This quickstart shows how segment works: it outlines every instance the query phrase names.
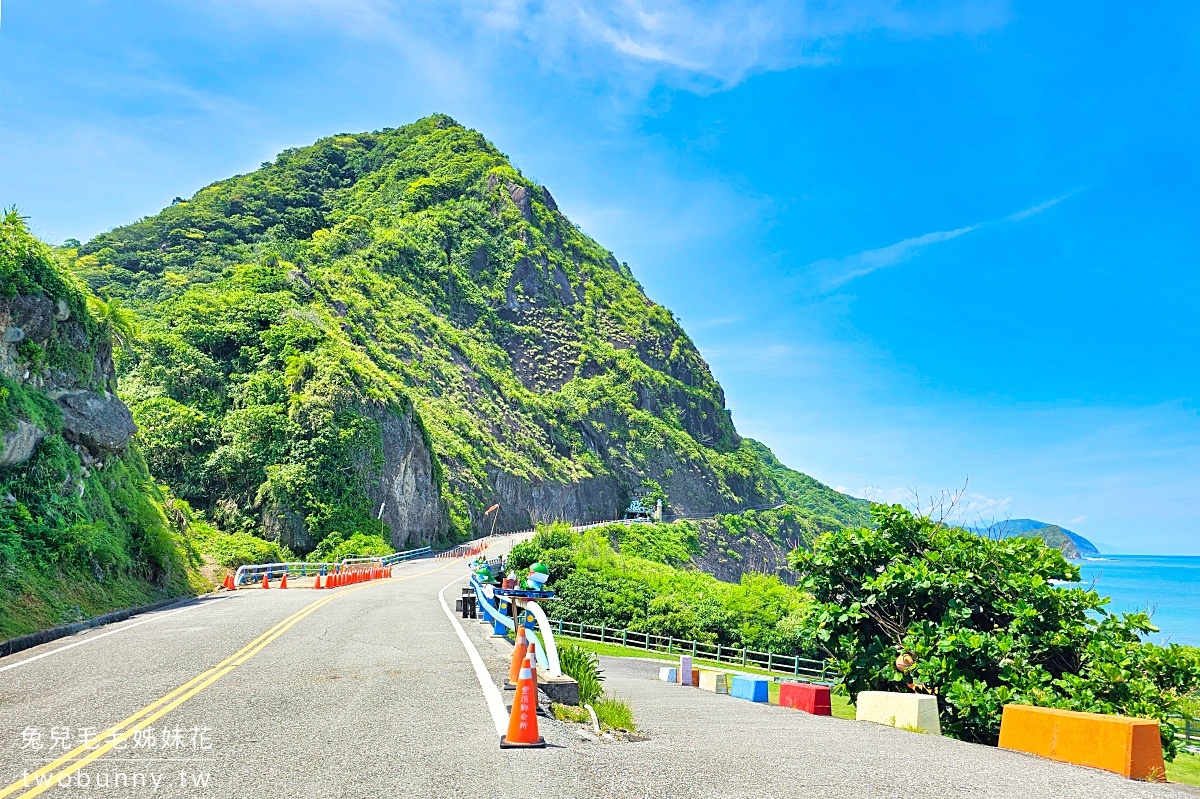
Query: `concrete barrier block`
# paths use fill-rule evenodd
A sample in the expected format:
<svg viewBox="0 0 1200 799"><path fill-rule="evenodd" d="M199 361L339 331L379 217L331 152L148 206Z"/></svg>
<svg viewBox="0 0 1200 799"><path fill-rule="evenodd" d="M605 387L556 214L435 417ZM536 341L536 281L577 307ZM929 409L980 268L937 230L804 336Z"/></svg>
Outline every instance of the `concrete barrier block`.
<svg viewBox="0 0 1200 799"><path fill-rule="evenodd" d="M691 678L691 687L699 687L700 670L693 667Z"/></svg>
<svg viewBox="0 0 1200 799"><path fill-rule="evenodd" d="M692 659L690 655L681 655L679 660L678 673L677 671L679 685L691 686L692 681Z"/></svg>
<svg viewBox="0 0 1200 799"><path fill-rule="evenodd" d="M923 694L864 691L856 697L856 720L866 721L933 734L940 735L940 723L936 697Z"/></svg>
<svg viewBox="0 0 1200 799"><path fill-rule="evenodd" d="M728 694L728 689L727 675L724 672L704 670L699 672L699 688L708 691L719 694Z"/></svg>
<svg viewBox="0 0 1200 799"><path fill-rule="evenodd" d="M674 667L661 667L659 670L659 680L665 682L677 682L677 669Z"/></svg>
<svg viewBox="0 0 1200 799"><path fill-rule="evenodd" d="M798 709L816 715L831 716L831 695L829 686L795 682L782 682L780 688L779 702L780 706Z"/></svg>
<svg viewBox="0 0 1200 799"><path fill-rule="evenodd" d="M1165 779L1165 771L1158 721L1113 715L1097 714L1021 705L1006 705L1003 710L999 747L1020 751L1063 762L1111 771L1131 779Z"/></svg>
<svg viewBox="0 0 1200 799"><path fill-rule="evenodd" d="M731 696L754 702L768 702L769 694L768 683L767 679L743 675L734 675L729 690Z"/></svg>

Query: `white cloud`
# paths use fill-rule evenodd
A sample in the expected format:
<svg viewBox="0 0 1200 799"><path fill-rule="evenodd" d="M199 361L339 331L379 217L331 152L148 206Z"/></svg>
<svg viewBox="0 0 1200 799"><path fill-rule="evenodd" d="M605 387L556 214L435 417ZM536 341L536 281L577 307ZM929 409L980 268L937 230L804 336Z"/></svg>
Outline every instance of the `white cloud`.
<svg viewBox="0 0 1200 799"><path fill-rule="evenodd" d="M829 62L842 38L876 30L903 37L980 33L1003 26L1011 15L1005 0L959 0L929 12L911 8L898 0L853 0L830 4L788 0L720 0L700 3L669 0L462 0L457 4L424 0L217 0L196 7L240 23L252 16L285 29L314 23L374 41L385 36L414 47L417 41L437 43L470 59L513 45L524 46L548 69L588 75L607 81L631 77L640 82L653 81L668 73L699 88L728 88L757 73Z"/></svg>
<svg viewBox="0 0 1200 799"><path fill-rule="evenodd" d="M936 231L913 237L879 248L867 250L845 257L818 260L804 267L803 272L811 276L820 291L825 292L834 290L856 279L881 269L899 264L915 256L929 246L951 240L989 226L1020 222L1046 211L1081 190L1077 189L1057 197L1034 205L1004 217L949 230Z"/></svg>

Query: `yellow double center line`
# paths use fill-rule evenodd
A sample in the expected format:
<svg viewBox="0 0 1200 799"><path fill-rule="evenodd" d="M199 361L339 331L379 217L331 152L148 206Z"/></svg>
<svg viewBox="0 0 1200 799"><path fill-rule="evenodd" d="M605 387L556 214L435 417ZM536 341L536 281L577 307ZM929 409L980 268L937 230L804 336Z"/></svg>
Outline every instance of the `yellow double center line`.
<svg viewBox="0 0 1200 799"><path fill-rule="evenodd" d="M104 743L89 749L90 742L86 742L32 773L28 774L0 791L0 799L7 797L22 789L28 789L18 799L36 796L56 785L89 763L101 757L116 746L132 737L136 732L174 710L247 661L301 620L336 599L378 584L366 583L322 598L281 621L237 652L149 705L97 735L93 740L105 739ZM444 566L393 580L397 582L412 579L445 569L458 561L452 561Z"/></svg>

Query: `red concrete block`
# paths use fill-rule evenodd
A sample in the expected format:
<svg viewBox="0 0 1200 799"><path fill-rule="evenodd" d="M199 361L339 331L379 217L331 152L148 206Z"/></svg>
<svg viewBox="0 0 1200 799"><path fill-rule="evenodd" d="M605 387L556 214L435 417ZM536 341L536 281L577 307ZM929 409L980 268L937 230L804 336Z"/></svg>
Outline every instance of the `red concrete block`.
<svg viewBox="0 0 1200 799"><path fill-rule="evenodd" d="M794 682L784 682L780 684L779 706L795 708L816 715L831 716L831 706L830 690L828 686Z"/></svg>

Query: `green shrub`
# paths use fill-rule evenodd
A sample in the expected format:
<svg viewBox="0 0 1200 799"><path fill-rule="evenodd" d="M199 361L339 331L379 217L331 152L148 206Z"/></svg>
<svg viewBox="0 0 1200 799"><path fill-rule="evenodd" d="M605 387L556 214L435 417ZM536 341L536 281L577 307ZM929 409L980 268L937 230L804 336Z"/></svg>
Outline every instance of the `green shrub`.
<svg viewBox="0 0 1200 799"><path fill-rule="evenodd" d="M632 733L637 731L631 707L625 702L611 696L606 696L593 704L593 708L601 725L617 730L623 730Z"/></svg>
<svg viewBox="0 0 1200 799"><path fill-rule="evenodd" d="M574 723L590 723L590 716L586 709L575 705L567 705L559 703L552 703L552 711L556 720Z"/></svg>
<svg viewBox="0 0 1200 799"><path fill-rule="evenodd" d="M220 564L228 568L235 569L243 565L285 562L292 560L296 557L285 547L280 546L277 542L267 541L257 536L245 532L227 533L220 532L210 527L211 533L195 539L195 546L199 552L213 556Z"/></svg>
<svg viewBox="0 0 1200 799"><path fill-rule="evenodd" d="M579 704L591 703L603 696L603 674L599 667L597 655L572 644L568 644L559 648L559 659L562 672L576 680L579 686Z"/></svg>
<svg viewBox="0 0 1200 799"><path fill-rule="evenodd" d="M335 531L320 543L307 559L313 562L334 562L346 557L363 556L381 556L392 554L396 550L379 534L356 533L345 539L341 533Z"/></svg>
<svg viewBox="0 0 1200 799"><path fill-rule="evenodd" d="M1014 702L1082 711L1118 714L1159 719L1168 757L1178 751L1168 716L1181 708L1181 699L1200 687L1200 651L1181 646L1160 647L1142 642L1141 635L1156 631L1144 613L1113 615L1106 610L1107 599L1088 589L1055 585L1079 581L1079 569L1038 539L991 540L919 517L898 506L874 506L875 529L849 529L829 533L816 540L812 552L797 550L791 557L819 604L811 618L812 633L838 665L852 697L864 690L914 691L938 696L943 732L965 740L996 744L1003 704ZM900 655L910 655L915 663L901 671Z"/></svg>

